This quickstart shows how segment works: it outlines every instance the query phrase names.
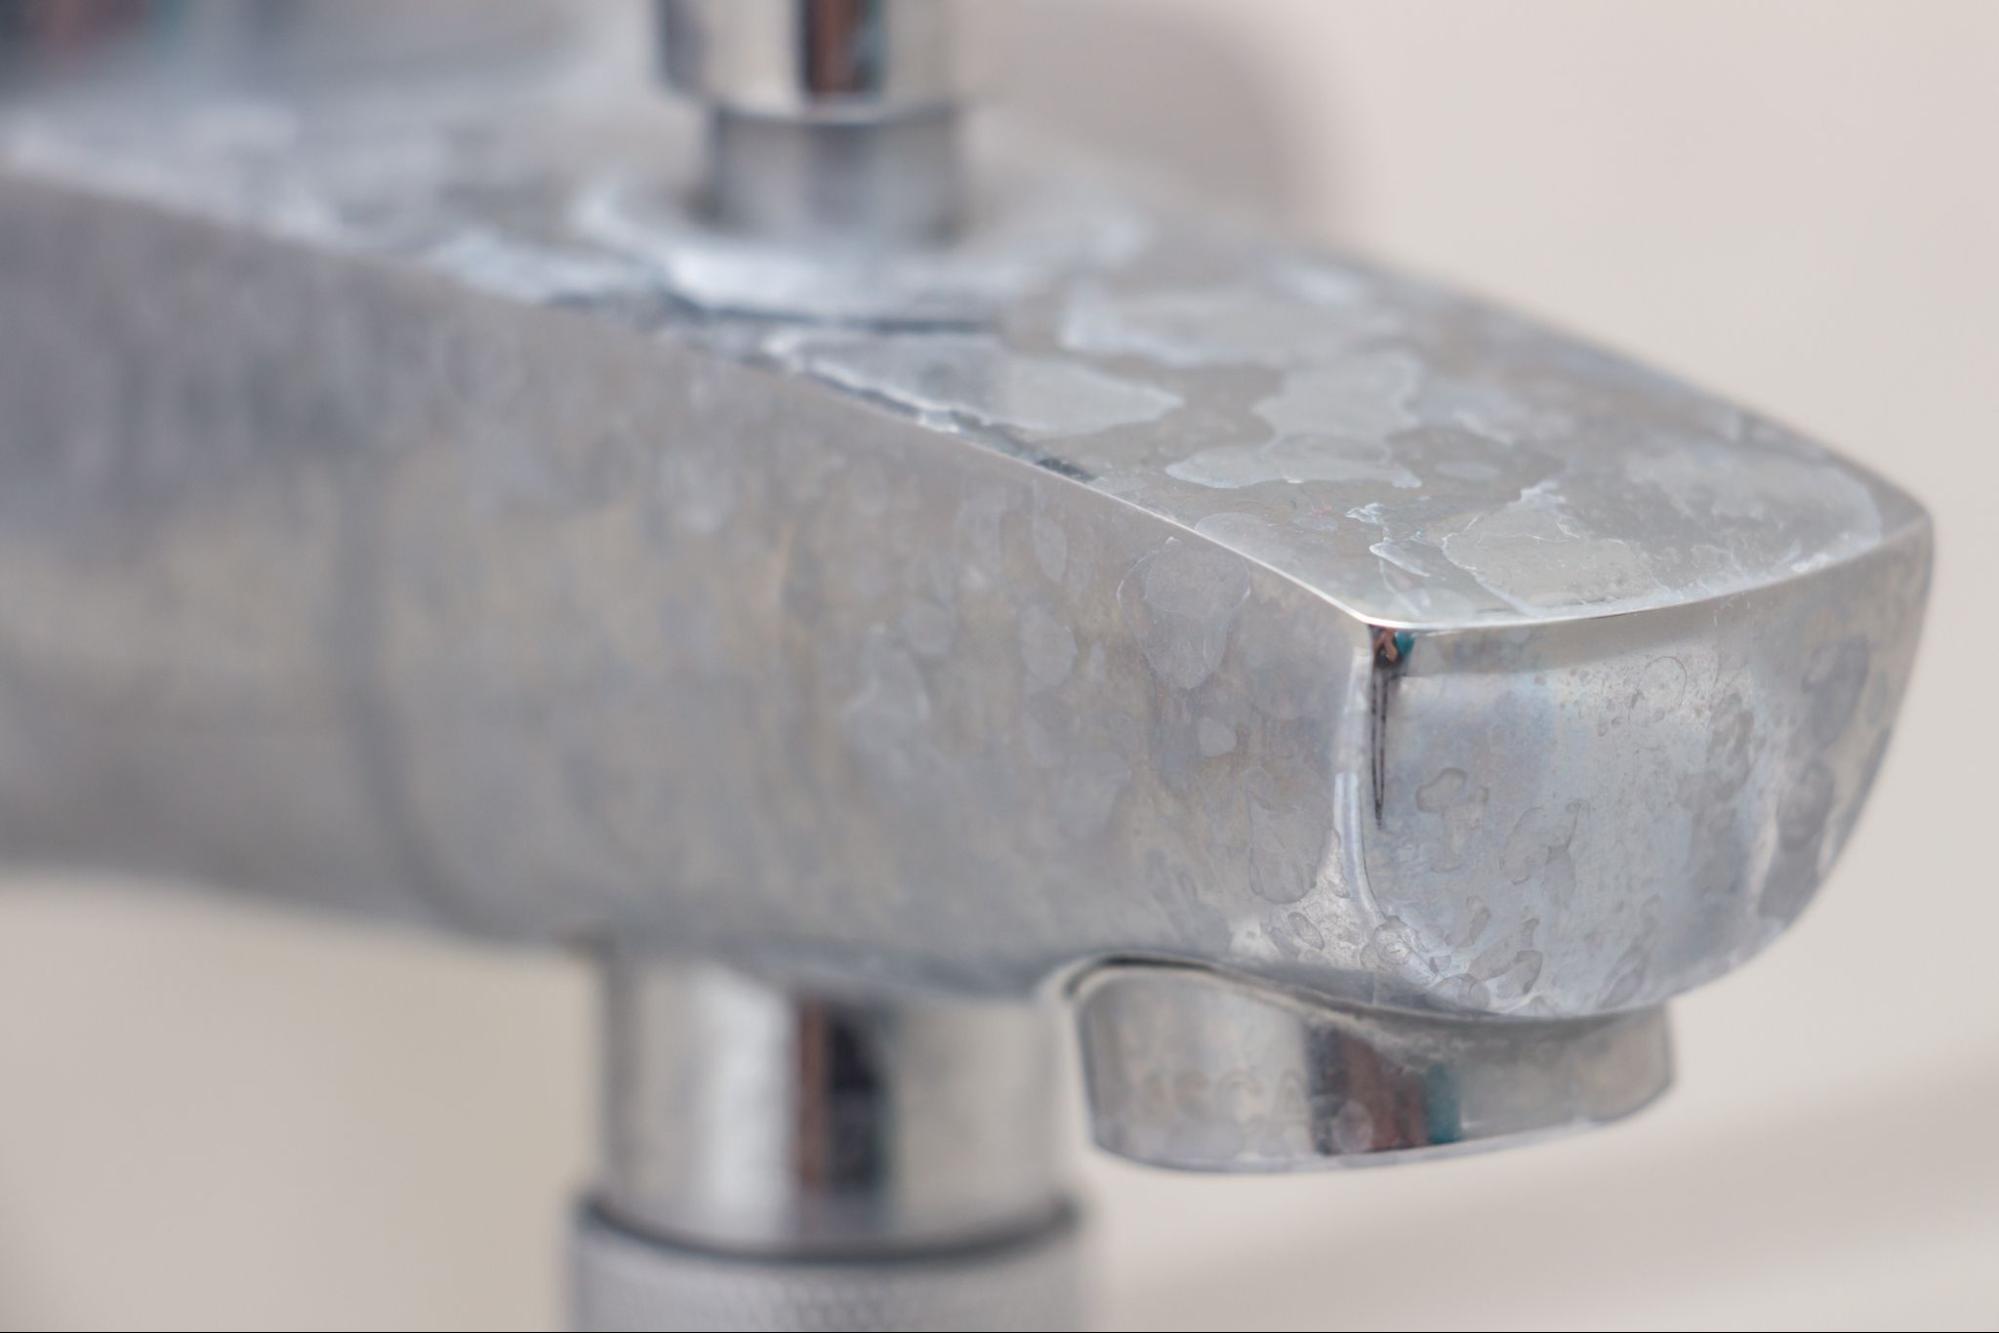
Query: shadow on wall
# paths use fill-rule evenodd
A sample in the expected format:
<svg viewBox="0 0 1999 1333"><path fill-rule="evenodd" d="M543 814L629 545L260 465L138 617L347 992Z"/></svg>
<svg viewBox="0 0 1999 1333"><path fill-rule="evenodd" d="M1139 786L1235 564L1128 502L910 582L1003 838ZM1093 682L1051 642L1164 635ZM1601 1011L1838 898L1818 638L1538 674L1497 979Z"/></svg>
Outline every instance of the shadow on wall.
<svg viewBox="0 0 1999 1333"><path fill-rule="evenodd" d="M1186 6L1154 0L1018 0L1004 5L963 6L967 47L974 70L1005 69L1003 101L1011 117L1112 160L1131 162L1198 186L1205 198L1229 210L1293 229L1304 219L1306 171L1338 173L1323 145L1301 145L1303 127L1288 122L1264 88L1265 77L1231 25L1229 6Z"/></svg>

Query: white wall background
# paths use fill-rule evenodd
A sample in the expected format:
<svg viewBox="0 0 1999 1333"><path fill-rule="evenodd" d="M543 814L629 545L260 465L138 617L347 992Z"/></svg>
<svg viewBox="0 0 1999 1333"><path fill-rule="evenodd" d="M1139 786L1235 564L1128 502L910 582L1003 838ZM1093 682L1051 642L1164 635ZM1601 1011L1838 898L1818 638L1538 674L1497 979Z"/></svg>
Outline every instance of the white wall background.
<svg viewBox="0 0 1999 1333"><path fill-rule="evenodd" d="M1527 1151L1407 1169L1277 1180L1179 1178L1091 1160L1109 1322L1118 1327L1993 1326L1999 1304L1999 875L1993 867L1999 704L1999 4L1687 0L1311 3L1306 0L1027 0L979 13L1017 38L1013 78L1024 103L1124 152L1161 155L1298 228L1477 288L1590 332L1788 419L1889 473L1932 506L1941 530L1935 602L1906 717L1870 809L1824 896L1789 939L1745 972L1677 1004L1681 1084L1663 1105L1620 1129ZM26 1327L539 1327L557 1317L560 1210L590 1151L589 993L573 964L257 914L192 898L23 883L0 895L0 1323Z"/></svg>

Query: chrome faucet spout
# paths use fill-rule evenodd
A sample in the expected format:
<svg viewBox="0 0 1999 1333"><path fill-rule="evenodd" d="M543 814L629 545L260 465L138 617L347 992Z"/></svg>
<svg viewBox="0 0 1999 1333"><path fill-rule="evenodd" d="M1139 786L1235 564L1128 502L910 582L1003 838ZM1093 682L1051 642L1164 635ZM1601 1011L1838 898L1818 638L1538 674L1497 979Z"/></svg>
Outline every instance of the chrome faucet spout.
<svg viewBox="0 0 1999 1333"><path fill-rule="evenodd" d="M1155 1165L1252 1172L1425 1155L1607 1121L1648 1103L1670 1078L1663 1005L1750 958L1796 920L1833 864L1879 766L1911 667L1930 576L1930 520L1902 490L1763 416L1454 292L1058 172L964 219L938 81L883 77L772 112L723 39L741 16L838 12L900 42L928 5L743 5L665 5L699 35L675 76L714 106L707 212L678 169L704 131L642 89L521 68L393 92L38 92L0 106L0 847L9 863L101 864L513 942L594 947L613 960L612 1153L579 1235L587 1321L657 1326L661 1292L730 1294L713 1254L794 1248L806 1295L861 1319L829 1235L1068 1270L1066 1197L1036 1118L1044 1053L1035 1004L1076 1015L1097 1142ZM915 189L870 185L822 212L849 149ZM956 1133L1015 1167L938 1173ZM657 1138L684 1115L740 1152ZM731 1069L757 1094L715 1102Z"/></svg>

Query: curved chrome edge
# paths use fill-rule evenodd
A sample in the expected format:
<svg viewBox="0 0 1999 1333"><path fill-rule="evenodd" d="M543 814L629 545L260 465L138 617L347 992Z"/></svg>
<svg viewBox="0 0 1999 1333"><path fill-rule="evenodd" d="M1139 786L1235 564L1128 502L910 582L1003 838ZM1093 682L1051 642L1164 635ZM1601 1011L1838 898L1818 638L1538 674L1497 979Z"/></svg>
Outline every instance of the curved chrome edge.
<svg viewBox="0 0 1999 1333"><path fill-rule="evenodd" d="M1084 975L1074 988L1092 1136L1100 1148L1140 1163L1196 1171L1273 1172L1406 1161L1502 1146L1616 1120L1648 1105L1670 1085L1672 1062L1664 1008L1583 1020L1525 1021L1446 1017L1335 1004L1193 966L1118 964Z"/></svg>

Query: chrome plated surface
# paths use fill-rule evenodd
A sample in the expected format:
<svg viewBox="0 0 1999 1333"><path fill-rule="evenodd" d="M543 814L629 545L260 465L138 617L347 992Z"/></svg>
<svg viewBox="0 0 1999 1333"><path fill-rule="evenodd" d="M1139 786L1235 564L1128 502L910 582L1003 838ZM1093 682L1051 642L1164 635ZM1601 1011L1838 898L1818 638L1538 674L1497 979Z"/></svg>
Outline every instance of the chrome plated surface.
<svg viewBox="0 0 1999 1333"><path fill-rule="evenodd" d="M1005 1244L1055 1226L1068 1210L1054 1076L1055 1032L1045 1011L1028 1004L876 989L849 982L770 981L695 960L640 958L614 953L605 960L605 1155L595 1195L598 1209L628 1229L700 1249L806 1257L900 1255Z"/></svg>
<svg viewBox="0 0 1999 1333"><path fill-rule="evenodd" d="M1057 1034L1044 1007L1011 999L976 999L838 977L756 975L692 958L649 955L613 947L604 954L604 1157L589 1201L576 1215L571 1246L574 1326L581 1328L1076 1328L1083 1312L1077 1214L1067 1191L1053 1065Z"/></svg>
<svg viewBox="0 0 1999 1333"><path fill-rule="evenodd" d="M108 860L515 937L617 936L1022 992L1064 966L1108 955L1187 959L1361 1003L1549 1018L1646 1008L1745 959L1796 917L1838 852L1878 763L1909 667L1928 579L1928 520L1902 492L1765 420L1510 316L1378 270L1134 204L1102 205L1057 248L1028 225L902 276L943 292L882 291L922 321L845 320L807 283L786 288L797 317L740 319L705 304L761 252L647 221L662 112L575 77L397 101L20 107L1 131L7 490L0 502L0 830L13 860Z"/></svg>
<svg viewBox="0 0 1999 1333"><path fill-rule="evenodd" d="M983 1318L1008 1282L1046 1283L1020 1311L1059 1307L1075 1274L1034 995L1071 986L1098 1143L1142 1162L1240 1172L1407 1158L1598 1123L1645 1105L1670 1077L1662 1002L1746 960L1797 918L1837 856L1881 760L1913 656L1930 574L1929 519L1909 496L1771 421L1507 313L1352 259L1311 252L1000 143L991 208L941 242L958 205L946 75L902 24L938 21L923 5L666 5L698 32L667 49L676 80L708 105L679 115L587 57L398 89L317 79L17 89L0 113L0 857L10 863L107 864L513 940L589 943L607 952L606 1166L575 1242L584 1323L656 1326L666 1305L800 1323Z"/></svg>
<svg viewBox="0 0 1999 1333"><path fill-rule="evenodd" d="M684 94L737 112L779 118L860 121L934 112L957 103L964 91L953 37L955 0L655 0L662 69L669 83Z"/></svg>
<svg viewBox="0 0 1999 1333"><path fill-rule="evenodd" d="M694 202L705 219L728 234L799 245L834 243L870 251L893 250L939 241L958 225L962 208L957 113L946 111L874 123L794 121L718 109L710 115L704 148L707 170Z"/></svg>
<svg viewBox="0 0 1999 1333"><path fill-rule="evenodd" d="M1664 1011L1646 1010L1600 1018L1496 1023L1333 1005L1311 997L1184 967L1114 965L1085 977L1077 995L1081 1046L1093 1135L1099 1147L1137 1161L1192 1170L1262 1172L1403 1161L1500 1147L1605 1123L1639 1110L1664 1092L1671 1080L1671 1057Z"/></svg>
<svg viewBox="0 0 1999 1333"><path fill-rule="evenodd" d="M934 242L958 226L964 206L959 158L960 82L953 38L953 5L945 0L657 0L662 69L670 86L706 109L702 175L695 201L711 223L733 234L783 242L878 250Z"/></svg>

